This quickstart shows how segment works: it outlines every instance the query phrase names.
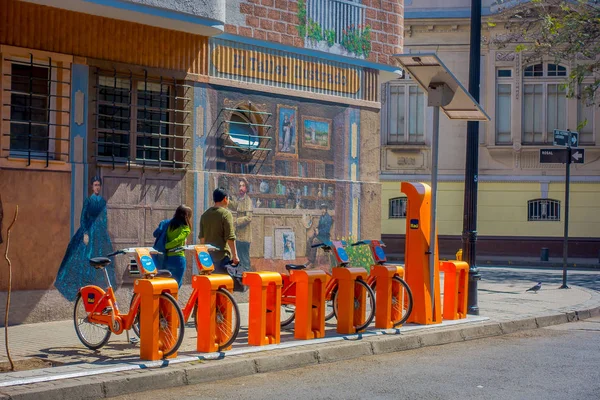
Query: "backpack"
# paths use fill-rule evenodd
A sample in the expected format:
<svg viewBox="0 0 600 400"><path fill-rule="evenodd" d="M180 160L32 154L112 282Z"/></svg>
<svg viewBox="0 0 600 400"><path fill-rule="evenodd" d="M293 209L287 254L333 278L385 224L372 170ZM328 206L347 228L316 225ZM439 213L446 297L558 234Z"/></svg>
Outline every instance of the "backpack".
<svg viewBox="0 0 600 400"><path fill-rule="evenodd" d="M166 251L167 232L169 224L171 220L167 219L160 222L158 228L154 231L153 235L156 239L153 246L154 249L164 254Z"/></svg>

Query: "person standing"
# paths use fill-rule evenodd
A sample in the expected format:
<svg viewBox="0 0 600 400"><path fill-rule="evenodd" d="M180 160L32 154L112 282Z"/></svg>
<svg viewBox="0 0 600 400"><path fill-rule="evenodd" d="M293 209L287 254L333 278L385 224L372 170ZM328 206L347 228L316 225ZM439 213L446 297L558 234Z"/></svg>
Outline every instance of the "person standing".
<svg viewBox="0 0 600 400"><path fill-rule="evenodd" d="M253 209L251 198L248 195L248 181L244 178L239 178L239 193L237 199L232 199L229 204L229 208L237 212L236 218L234 220L234 224L236 235L236 242L240 263L238 267L240 272L251 271L250 254L250 246L252 239L251 223L252 219Z"/></svg>
<svg viewBox="0 0 600 400"><path fill-rule="evenodd" d="M80 288L87 285L105 286L105 276L102 270L91 267L89 263L90 258L105 256L113 251L112 245L107 227L107 212L105 199L101 196L102 182L100 177L96 176L91 179L92 195L84 200L80 221L80 226L70 241L58 271L54 284L63 297L70 301L74 301ZM112 284L116 284L115 268L112 262L106 269Z"/></svg>
<svg viewBox="0 0 600 400"><path fill-rule="evenodd" d="M176 210L173 217L168 223L166 234L164 261L162 267L170 271L173 277L177 282L179 287L181 287L186 267L186 261L184 250L176 251L171 250L185 246L187 238L191 231L191 225L192 209L184 205L180 205Z"/></svg>
<svg viewBox="0 0 600 400"><path fill-rule="evenodd" d="M214 205L205 211L201 216L199 234L198 238L201 244L209 244L218 248L219 250L209 252L215 267L215 273L228 274L226 266L231 264L236 265L240 263L237 255L236 238L232 213L228 209L229 201L229 197L226 191L222 188L216 188L213 193L213 197Z"/></svg>

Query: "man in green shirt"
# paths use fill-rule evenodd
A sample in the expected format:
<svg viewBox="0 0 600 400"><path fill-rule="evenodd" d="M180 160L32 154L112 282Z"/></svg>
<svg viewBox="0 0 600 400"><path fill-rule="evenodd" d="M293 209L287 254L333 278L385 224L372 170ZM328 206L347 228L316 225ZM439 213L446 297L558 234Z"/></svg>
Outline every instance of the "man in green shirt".
<svg viewBox="0 0 600 400"><path fill-rule="evenodd" d="M213 196L214 206L205 211L201 217L200 223L199 238L201 244L210 244L220 249L219 250L210 252L215 268L215 273L220 273L227 274L226 265L237 265L239 262L236 245L236 237L232 213L228 210L229 196L223 188L214 189Z"/></svg>

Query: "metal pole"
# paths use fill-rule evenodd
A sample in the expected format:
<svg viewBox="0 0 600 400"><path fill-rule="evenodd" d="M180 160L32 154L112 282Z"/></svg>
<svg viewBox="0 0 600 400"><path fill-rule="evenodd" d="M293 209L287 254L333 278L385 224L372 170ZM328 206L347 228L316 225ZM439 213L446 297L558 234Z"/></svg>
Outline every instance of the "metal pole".
<svg viewBox="0 0 600 400"><path fill-rule="evenodd" d="M468 306L467 313L479 316L479 311L477 295L477 284L481 277L476 266L477 212L478 170L479 123L475 121L468 121L467 126L466 160L465 173L464 208L463 231L462 238L463 258L469 265ZM471 0L470 46L469 73L469 92L478 103L480 94L481 18L481 0Z"/></svg>
<svg viewBox="0 0 600 400"><path fill-rule="evenodd" d="M570 175L571 153L571 147L567 146L566 174L565 175L565 196L564 227L563 254L563 280L560 289L568 289L567 282L567 273L568 251L568 234L569 212L569 204L570 182ZM569 133L569 144L571 141L571 136Z"/></svg>
<svg viewBox="0 0 600 400"><path fill-rule="evenodd" d="M436 245L436 213L437 195L438 173L438 162L439 125L439 106L433 106L433 126L431 150L432 154L431 171L431 215L430 228L429 257L430 292L433 316L435 313L435 302L434 295L435 291L434 282L435 265Z"/></svg>

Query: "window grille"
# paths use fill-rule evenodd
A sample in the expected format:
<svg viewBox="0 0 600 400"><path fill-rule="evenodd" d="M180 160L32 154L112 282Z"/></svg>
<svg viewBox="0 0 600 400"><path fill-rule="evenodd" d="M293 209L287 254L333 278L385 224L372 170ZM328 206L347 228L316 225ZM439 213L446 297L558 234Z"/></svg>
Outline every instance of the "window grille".
<svg viewBox="0 0 600 400"><path fill-rule="evenodd" d="M45 160L48 167L50 160L60 159L68 157L69 137L70 81L62 80L63 75L70 76L70 68L57 65L49 58L45 61L41 61L30 55L29 59L11 59L5 58L4 62L9 65L8 72L3 75L9 78L10 85L4 86L3 91L9 95L3 97L10 102L3 105L9 109L8 117L2 120L9 122L10 130L2 135L10 137L9 147L2 150L8 151L11 157L27 158L27 166L31 164L31 159L40 159Z"/></svg>
<svg viewBox="0 0 600 400"><path fill-rule="evenodd" d="M393 198L389 200L389 219L402 218L406 218L407 206L407 197L399 197L397 198Z"/></svg>
<svg viewBox="0 0 600 400"><path fill-rule="evenodd" d="M174 78L158 77L149 77L146 71L142 76L116 71L96 70L96 156L99 162L109 162L113 164L127 164L129 168L132 163L146 167L170 168L176 170L187 169L190 163L187 159L192 132L191 121L191 86L183 84Z"/></svg>
<svg viewBox="0 0 600 400"><path fill-rule="evenodd" d="M218 162L217 169L229 172L258 174L271 149L272 138L268 133L272 127L268 122L272 113L252 109L248 102L248 106L242 106L235 108L225 107L220 111L225 114L220 124L221 134L218 142L225 160Z"/></svg>
<svg viewBox="0 0 600 400"><path fill-rule="evenodd" d="M546 199L537 199L528 201L528 221L560 221L560 201L556 200Z"/></svg>

